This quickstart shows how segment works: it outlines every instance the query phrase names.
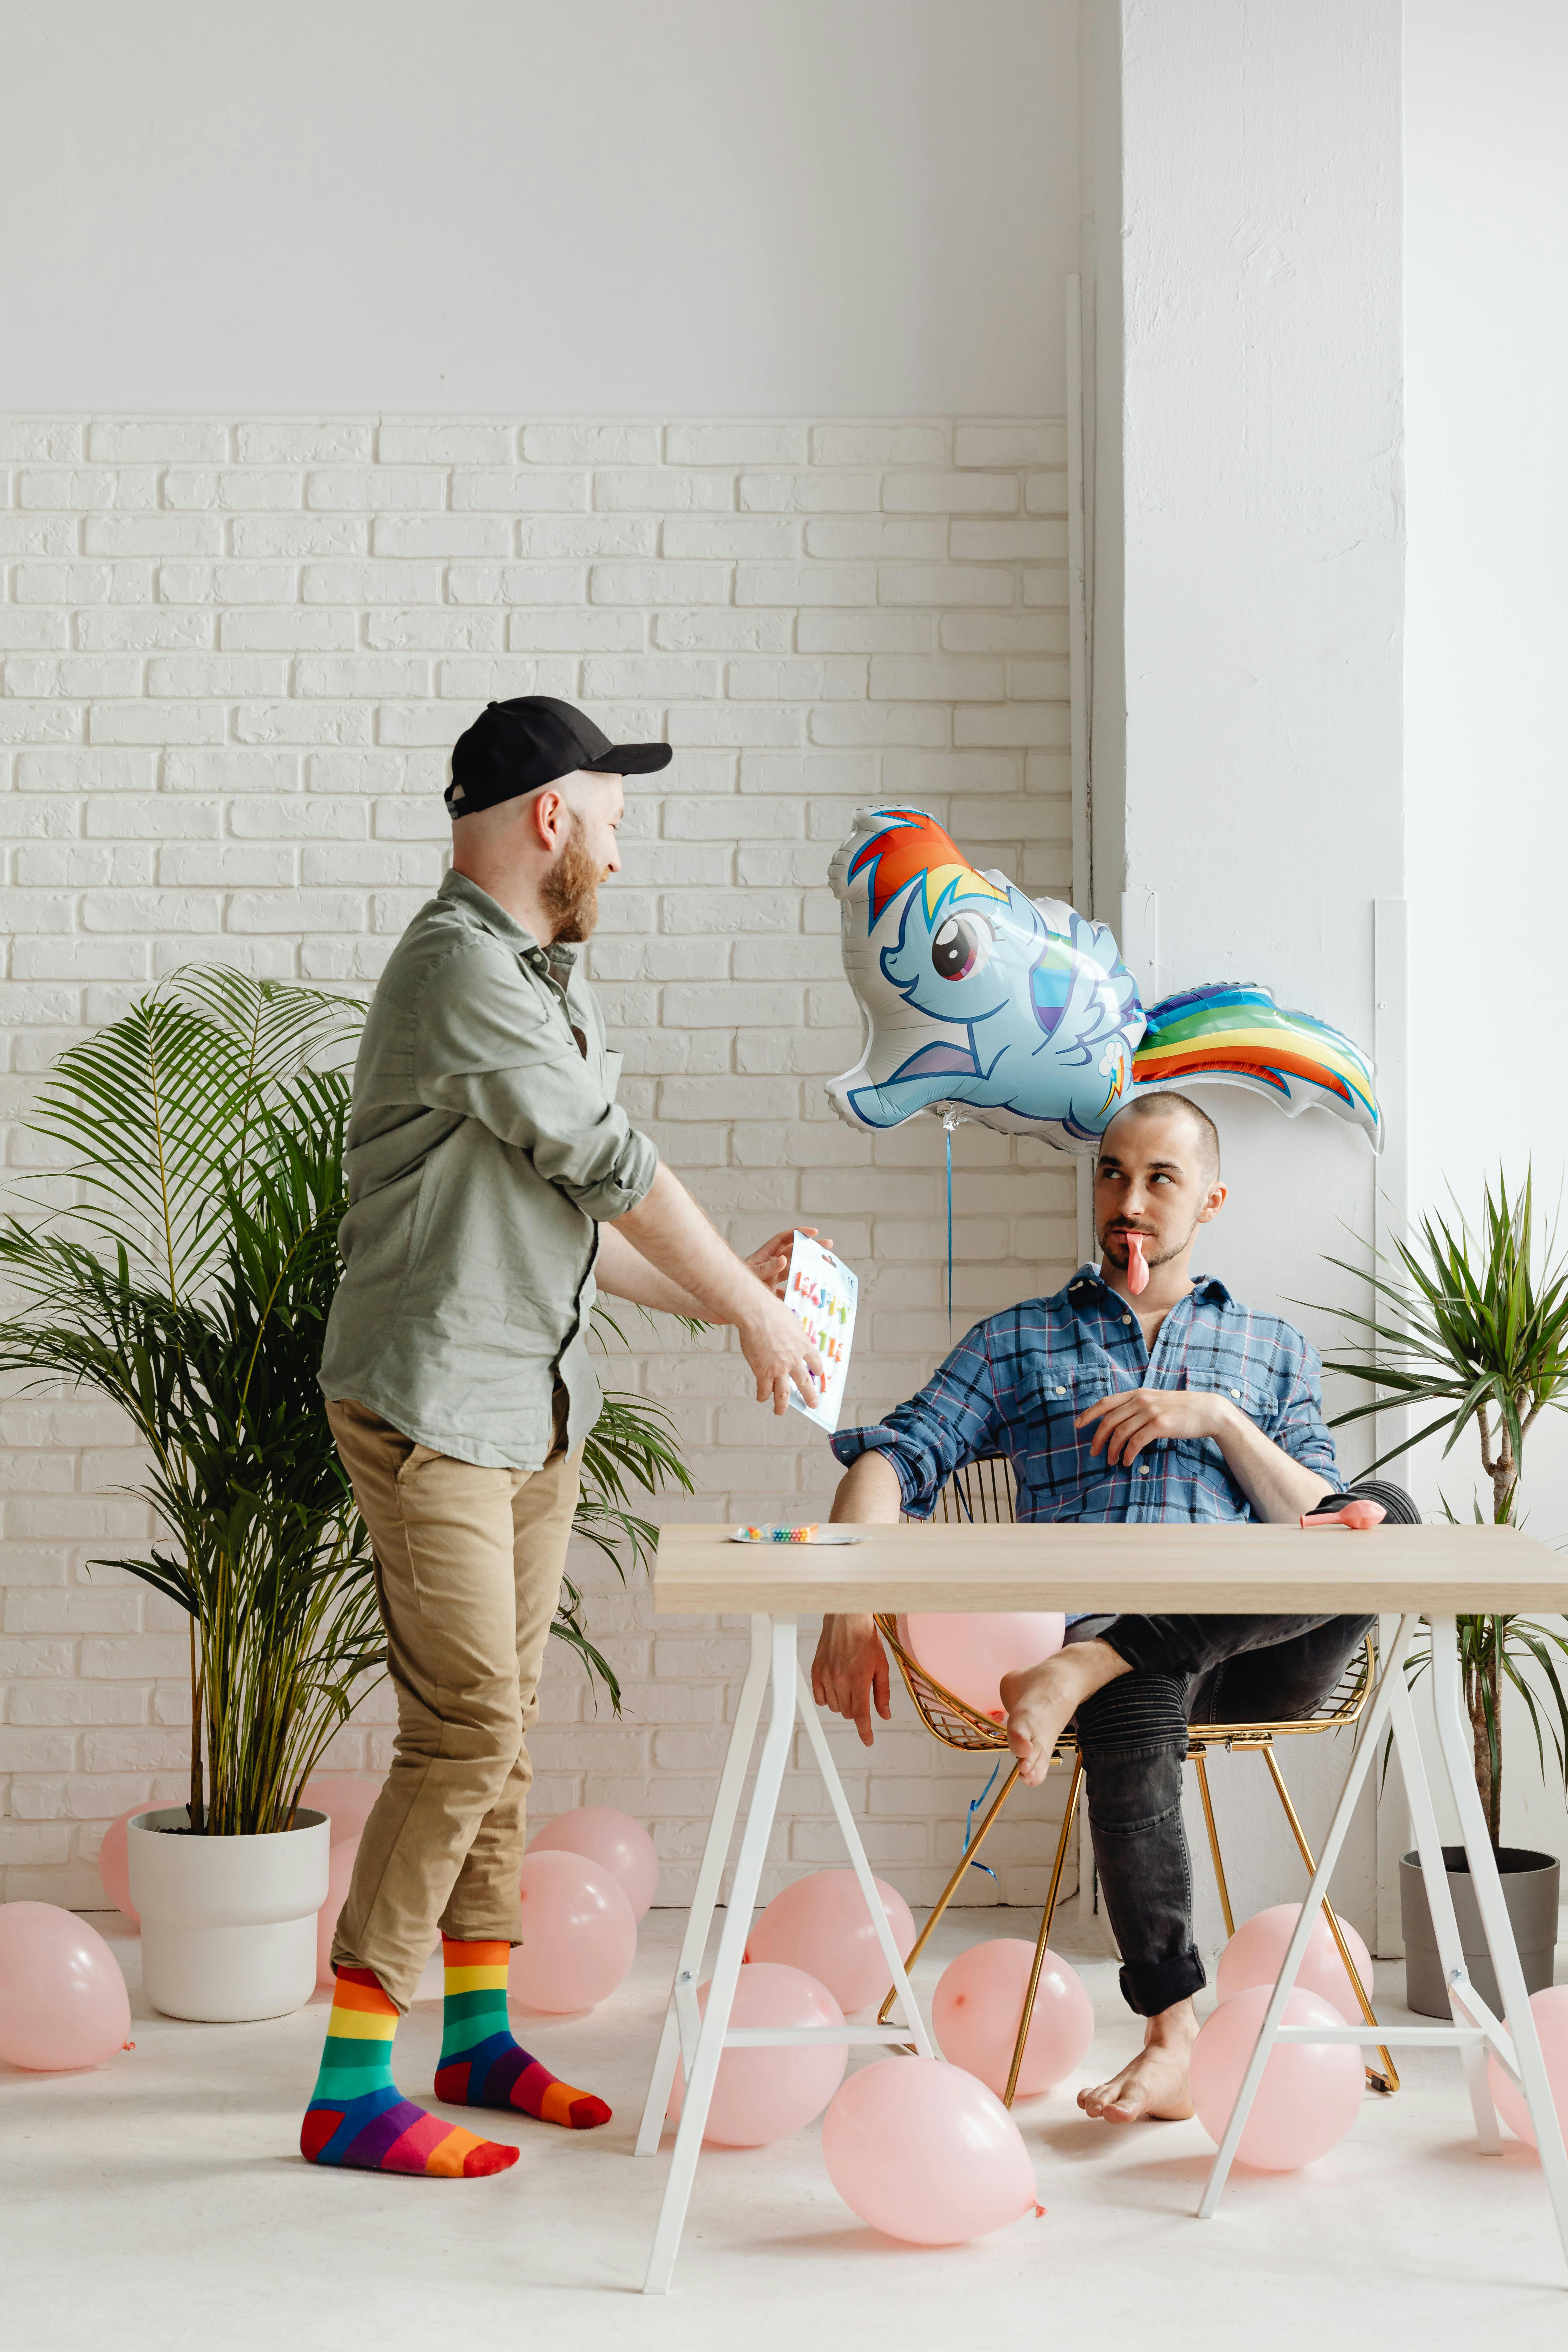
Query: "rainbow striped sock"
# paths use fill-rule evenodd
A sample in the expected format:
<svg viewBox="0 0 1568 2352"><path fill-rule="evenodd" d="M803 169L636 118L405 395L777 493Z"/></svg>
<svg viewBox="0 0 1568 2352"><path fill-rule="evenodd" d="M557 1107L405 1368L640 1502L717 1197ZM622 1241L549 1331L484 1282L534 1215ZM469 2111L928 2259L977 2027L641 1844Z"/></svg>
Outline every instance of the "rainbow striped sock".
<svg viewBox="0 0 1568 2352"><path fill-rule="evenodd" d="M477 2177L499 2172L516 2163L520 2151L450 2125L401 2095L393 2078L390 2056L399 2012L372 1970L340 1968L320 2074L301 2127L300 2147L307 2162L440 2177Z"/></svg>
<svg viewBox="0 0 1568 2352"><path fill-rule="evenodd" d="M604 2101L561 2081L516 2042L510 2030L507 2005L508 1944L503 1941L464 1942L443 1936L445 1990L443 2042L435 2079L435 2096L447 2103L517 2111L574 2129L591 2128L610 2120L612 2111Z"/></svg>

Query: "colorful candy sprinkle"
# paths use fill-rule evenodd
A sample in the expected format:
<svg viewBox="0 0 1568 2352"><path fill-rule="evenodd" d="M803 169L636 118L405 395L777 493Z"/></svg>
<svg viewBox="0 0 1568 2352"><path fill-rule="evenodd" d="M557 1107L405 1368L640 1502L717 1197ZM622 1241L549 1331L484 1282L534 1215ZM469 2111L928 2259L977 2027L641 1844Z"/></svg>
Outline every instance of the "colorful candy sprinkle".
<svg viewBox="0 0 1568 2352"><path fill-rule="evenodd" d="M783 1526L764 1527L745 1527L739 1531L743 1540L757 1542L810 1542L816 1537L818 1522L792 1528Z"/></svg>

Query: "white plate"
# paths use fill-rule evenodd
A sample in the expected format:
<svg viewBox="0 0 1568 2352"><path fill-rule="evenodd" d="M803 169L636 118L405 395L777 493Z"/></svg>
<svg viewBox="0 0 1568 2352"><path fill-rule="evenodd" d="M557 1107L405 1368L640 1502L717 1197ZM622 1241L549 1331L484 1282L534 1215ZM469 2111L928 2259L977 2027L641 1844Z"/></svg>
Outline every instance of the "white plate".
<svg viewBox="0 0 1568 2352"><path fill-rule="evenodd" d="M815 1537L805 1539L811 1546L856 1544L866 1540L862 1535L851 1529L835 1527L823 1527ZM737 1529L727 1538L732 1542L744 1543L758 1549L785 1549L784 1545L776 1538L753 1538Z"/></svg>

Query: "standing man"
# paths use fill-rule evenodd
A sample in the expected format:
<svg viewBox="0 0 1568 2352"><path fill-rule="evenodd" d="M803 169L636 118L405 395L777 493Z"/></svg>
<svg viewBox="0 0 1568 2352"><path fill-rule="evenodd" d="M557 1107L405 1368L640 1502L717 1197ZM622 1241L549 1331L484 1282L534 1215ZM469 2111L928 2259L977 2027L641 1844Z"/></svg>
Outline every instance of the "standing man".
<svg viewBox="0 0 1568 2352"><path fill-rule="evenodd" d="M334 1436L371 1537L398 1721L393 1769L365 1827L332 1950L337 1983L321 2074L301 2129L301 2152L312 2162L447 2177L486 2175L513 2165L520 2151L457 2126L402 2096L392 2076L392 2040L439 1930L447 1966L444 2034L434 2089L446 2105L489 2107L582 2129L609 2119L605 2102L560 2081L512 2040L505 2004L508 1953L520 1937L519 1875L531 1767L525 1739L577 1499L579 1459L601 1403L584 1339L596 1286L635 1303L735 1326L761 1401L784 1412L793 1382L813 1400L822 1364L773 1291L788 1234L742 1262L614 1101L620 1064L578 963L605 875L617 871L624 779L664 769L668 744L614 747L583 713L549 697L489 704L455 746L447 804L453 822L452 870L399 940L372 1000L356 1066L347 1140L343 1274L330 1317L320 1377Z"/></svg>
<svg viewBox="0 0 1568 2352"><path fill-rule="evenodd" d="M886 1522L929 1516L940 1489L962 1462L1005 1452L1015 1470L1021 1522L1289 1521L1342 1496L1331 1438L1322 1420L1318 1355L1283 1319L1242 1307L1218 1280L1191 1275L1194 1241L1226 1202L1215 1126L1188 1097L1160 1091L1133 1097L1105 1128L1095 1168L1094 1203L1100 1266L1083 1265L1064 1290L991 1317L970 1331L919 1394L875 1425L838 1433L832 1444L846 1471L833 1506L835 1521ZM1026 1785L1044 1780L1058 1738L1074 1722L1101 1892L1121 1954L1121 1993L1144 2023L1143 2048L1109 2081L1079 2095L1086 2116L1113 2123L1190 2116L1189 2055L1198 2027L1192 1997L1206 1981L1193 1934L1191 1872L1180 1804L1189 1724L1304 1717L1333 1688L1373 1620L1363 1616L1083 1616L1069 1620L1066 1646L1043 1664L1002 1678L1008 1738ZM815 1696L872 1738L871 1709L890 1714L887 1657L871 1616L826 1616L813 1671ZM1382 1481L1352 1488L1403 1521L1419 1517L1405 1490ZM1132 1236L1147 1263L1147 1287L1132 1287Z"/></svg>

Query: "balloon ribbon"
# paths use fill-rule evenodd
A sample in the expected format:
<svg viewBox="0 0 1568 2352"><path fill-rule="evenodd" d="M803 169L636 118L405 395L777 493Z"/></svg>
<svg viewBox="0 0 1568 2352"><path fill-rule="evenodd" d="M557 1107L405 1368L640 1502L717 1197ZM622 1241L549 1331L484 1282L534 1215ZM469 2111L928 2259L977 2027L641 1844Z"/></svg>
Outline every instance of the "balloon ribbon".
<svg viewBox="0 0 1568 2352"><path fill-rule="evenodd" d="M977 1797L969 1802L961 1853L967 1855L973 1831L973 1819L976 1812L986 1801L1000 1769L1000 1764L994 1767L984 1787ZM969 1866L982 1871L998 1884L994 1871L977 1858L970 1859Z"/></svg>

